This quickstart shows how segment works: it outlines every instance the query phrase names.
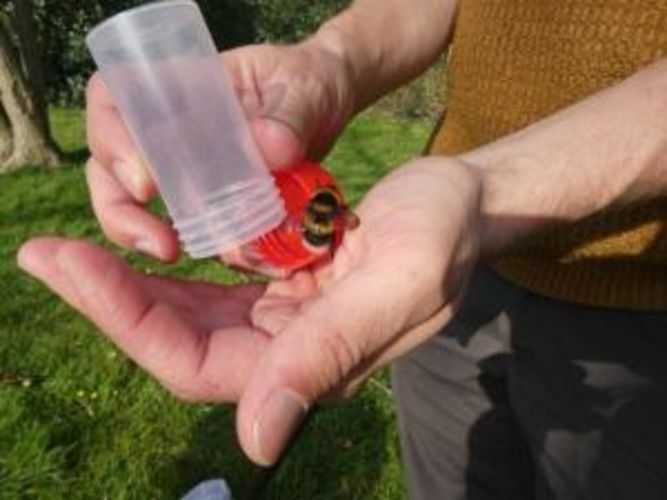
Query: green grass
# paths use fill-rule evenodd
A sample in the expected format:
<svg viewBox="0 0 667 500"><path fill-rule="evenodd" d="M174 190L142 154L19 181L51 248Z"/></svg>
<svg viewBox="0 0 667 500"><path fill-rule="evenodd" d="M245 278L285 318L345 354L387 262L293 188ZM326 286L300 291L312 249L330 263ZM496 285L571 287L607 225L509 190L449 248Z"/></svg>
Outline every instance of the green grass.
<svg viewBox="0 0 667 500"><path fill-rule="evenodd" d="M15 252L22 242L35 235L56 234L105 242L89 206L82 166L85 155L82 116L79 110L58 110L53 113L54 134L71 159L63 168L51 171L31 168L0 177L0 424L0 499L177 499L201 479L225 476L241 499L259 472L239 452L234 435L233 410L227 407L188 405L178 402L104 340L95 329L36 282L22 274L15 266ZM317 416L303 436L271 488L268 499L396 499L404 497L392 403L385 376L380 375L349 403L328 408ZM395 166L419 152L428 134L427 124L400 122L377 113L357 118L326 163L336 172L352 201L358 201L374 182ZM142 258L127 256L140 269L225 283L244 279L215 264L184 260L176 266L163 266Z"/></svg>

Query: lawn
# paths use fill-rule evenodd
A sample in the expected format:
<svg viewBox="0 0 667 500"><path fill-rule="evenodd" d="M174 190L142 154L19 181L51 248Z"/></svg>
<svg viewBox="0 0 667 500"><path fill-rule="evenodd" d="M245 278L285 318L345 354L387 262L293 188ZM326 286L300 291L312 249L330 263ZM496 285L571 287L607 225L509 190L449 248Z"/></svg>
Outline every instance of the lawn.
<svg viewBox="0 0 667 500"><path fill-rule="evenodd" d="M33 235L56 234L93 240L106 244L90 209L82 169L85 153L82 113L77 110L58 110L53 113L54 134L71 159L63 168L52 171L30 168L0 177L0 436L0 499L177 499L200 480L224 476L241 500L259 474L238 450L234 434L233 408L184 404L174 399L100 336L93 327L50 294L45 288L16 269L14 256L20 244ZM326 408L313 420L271 486L267 499L398 499L404 496L391 394L385 374L376 375L353 401ZM326 162L335 172L354 203L384 174L421 150L428 134L428 124L395 120L377 112L360 117L353 123ZM245 279L215 264L182 260L178 265L166 267L144 258L126 255L135 266L148 271L228 283Z"/></svg>

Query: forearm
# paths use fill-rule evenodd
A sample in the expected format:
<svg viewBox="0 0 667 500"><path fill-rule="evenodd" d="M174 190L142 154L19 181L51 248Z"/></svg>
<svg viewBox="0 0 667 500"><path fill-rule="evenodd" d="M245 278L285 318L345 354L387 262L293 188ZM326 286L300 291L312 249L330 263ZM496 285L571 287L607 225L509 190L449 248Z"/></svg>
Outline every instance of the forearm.
<svg viewBox="0 0 667 500"><path fill-rule="evenodd" d="M667 194L667 59L640 72L618 85L595 95L515 134L462 156L463 160L481 171L484 187L483 208L485 224L484 251L494 253L533 233L553 224L578 220L601 210Z"/></svg>
<svg viewBox="0 0 667 500"><path fill-rule="evenodd" d="M408 2L404 0L356 0L347 10L323 25L310 41L322 44L344 58L350 71L350 83L354 96L355 111L361 110L383 95L421 73L432 64L444 50L450 37L457 0L415 0Z"/></svg>

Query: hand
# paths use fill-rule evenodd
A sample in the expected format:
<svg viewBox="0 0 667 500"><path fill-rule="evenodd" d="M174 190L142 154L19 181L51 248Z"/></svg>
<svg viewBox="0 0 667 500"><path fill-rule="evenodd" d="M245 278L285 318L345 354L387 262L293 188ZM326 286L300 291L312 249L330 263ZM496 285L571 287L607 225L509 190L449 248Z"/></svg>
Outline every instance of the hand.
<svg viewBox="0 0 667 500"><path fill-rule="evenodd" d="M264 465L275 462L309 407L324 396L352 392L371 372L430 338L451 316L462 295L478 251L480 184L476 171L453 160L433 157L417 160L387 177L370 192L359 208L362 224L359 230L349 233L332 263L314 273L302 272L285 281L272 283L265 289L258 286L226 287L157 278L136 273L116 257L89 244L50 239L35 240L23 246L18 263L96 323L120 348L179 396L189 400L239 401L238 432L242 447L253 460Z"/></svg>
<svg viewBox="0 0 667 500"><path fill-rule="evenodd" d="M286 47L264 45L248 46L225 53L222 58L243 105L258 145L270 167L274 169L290 166L308 155L313 159L325 153L353 113L353 107L347 68L342 59L312 38L298 45ZM118 245L152 255L165 261L173 261L178 257L179 247L176 233L170 226L147 212L143 206L157 192L141 158L121 120L112 98L98 74L89 83L87 111L89 144L94 158L87 165L87 176L94 210L107 236Z"/></svg>

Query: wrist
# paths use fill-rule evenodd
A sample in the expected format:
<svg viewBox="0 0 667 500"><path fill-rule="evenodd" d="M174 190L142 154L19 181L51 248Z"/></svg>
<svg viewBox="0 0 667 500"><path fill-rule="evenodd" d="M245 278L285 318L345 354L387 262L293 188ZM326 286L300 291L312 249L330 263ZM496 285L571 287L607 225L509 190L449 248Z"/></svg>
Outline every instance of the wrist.
<svg viewBox="0 0 667 500"><path fill-rule="evenodd" d="M530 161L503 155L492 155L482 148L463 155L460 160L478 175L481 188L480 215L480 249L483 256L495 256L548 223L547 218L535 211L530 213L522 202L522 190L530 186L531 191L539 190L539 169L529 167ZM544 193L543 202L549 205L548 194Z"/></svg>
<svg viewBox="0 0 667 500"><path fill-rule="evenodd" d="M666 191L667 140L662 123L667 107L667 101L661 97L667 84L667 62L661 62L639 72L618 85L606 89L521 130L462 155L461 160L476 168L482 175L483 192L484 248L486 253L496 253L532 235L562 224L569 224L598 213L635 203L642 203Z"/></svg>
<svg viewBox="0 0 667 500"><path fill-rule="evenodd" d="M505 214L502 207L504 203L503 199L506 195L510 176L502 169L485 168L477 164L467 162L470 168L479 174L481 189L480 216L480 253L484 256L493 256L510 246L515 239L518 231L519 217L515 217Z"/></svg>
<svg viewBox="0 0 667 500"><path fill-rule="evenodd" d="M342 127L354 117L359 110L357 103L356 89L356 80L353 66L344 44L333 29L326 29L322 27L319 31L294 46L294 50L300 51L310 63L311 72L319 73L318 80L322 81L327 88L325 93L333 105L334 116L328 118L340 123Z"/></svg>
<svg viewBox="0 0 667 500"><path fill-rule="evenodd" d="M323 24L320 28L307 42L315 43L321 48L338 57L342 64L354 114L362 111L374 102L386 91L383 74L388 64L388 56L383 49L383 44L376 40L369 42L367 32L374 31L355 9L349 9L340 15Z"/></svg>
<svg viewBox="0 0 667 500"><path fill-rule="evenodd" d="M431 0L418 0L414 6L401 0L357 0L353 5L322 25L318 31L307 42L316 44L339 57L344 63L354 111L358 112L371 105L381 97L422 73L441 56L448 42L451 28L453 24L456 0L435 1ZM443 16L443 22L435 22ZM387 27L393 31L387 35Z"/></svg>
<svg viewBox="0 0 667 500"><path fill-rule="evenodd" d="M299 44L302 48L318 53L320 57L329 61L335 67L336 83L338 87L338 92L345 96L349 110L349 119L363 109L362 100L359 94L360 90L359 66L358 57L355 53L359 49L349 42L345 30L338 18L334 18L321 26L317 32Z"/></svg>

